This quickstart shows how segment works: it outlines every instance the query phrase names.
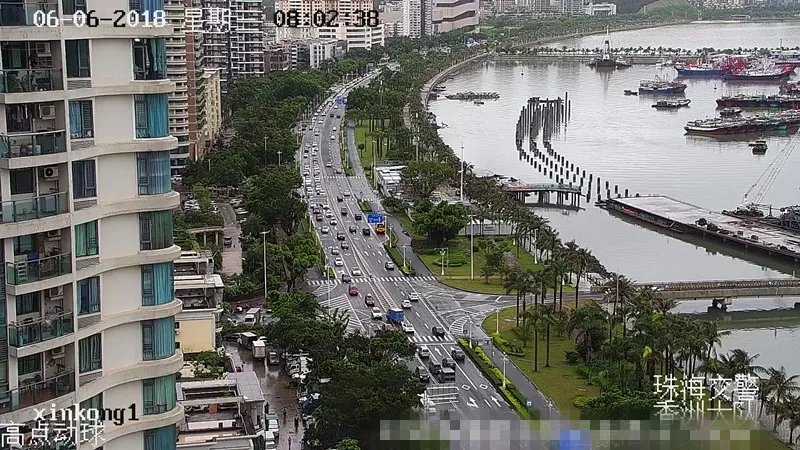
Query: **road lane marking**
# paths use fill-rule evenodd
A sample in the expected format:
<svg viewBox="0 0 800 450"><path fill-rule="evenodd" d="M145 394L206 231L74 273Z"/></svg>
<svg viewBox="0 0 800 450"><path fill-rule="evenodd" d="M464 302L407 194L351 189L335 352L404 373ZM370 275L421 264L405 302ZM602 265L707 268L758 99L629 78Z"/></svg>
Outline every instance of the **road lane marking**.
<svg viewBox="0 0 800 450"><path fill-rule="evenodd" d="M485 399L485 398L483 399L485 403L486 403L489 408L491 408L491 405L489 401L487 400L489 399Z"/></svg>
<svg viewBox="0 0 800 450"><path fill-rule="evenodd" d="M492 401L499 407L501 407L502 406L498 399L493 396L491 396Z"/></svg>
<svg viewBox="0 0 800 450"><path fill-rule="evenodd" d="M464 390L469 390L470 388L470 386L465 384L460 387Z"/></svg>
<svg viewBox="0 0 800 450"><path fill-rule="evenodd" d="M486 390L490 387L489 386L485 384L481 384L479 387L482 389Z"/></svg>
<svg viewBox="0 0 800 450"><path fill-rule="evenodd" d="M469 396L468 406L475 408L479 408L474 398L470 397Z"/></svg>

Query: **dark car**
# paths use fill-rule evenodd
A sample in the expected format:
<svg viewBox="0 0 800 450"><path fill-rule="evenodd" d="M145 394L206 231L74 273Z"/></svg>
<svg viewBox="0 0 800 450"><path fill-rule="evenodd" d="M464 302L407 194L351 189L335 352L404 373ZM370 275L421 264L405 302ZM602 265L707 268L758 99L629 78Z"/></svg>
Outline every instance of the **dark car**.
<svg viewBox="0 0 800 450"><path fill-rule="evenodd" d="M433 328L432 326L432 334L437 337L444 337L445 335L445 331L443 328L434 326Z"/></svg>
<svg viewBox="0 0 800 450"><path fill-rule="evenodd" d="M337 234L337 240L342 241L346 240L344 239L346 238L344 233L340 232L338 233Z"/></svg>
<svg viewBox="0 0 800 450"><path fill-rule="evenodd" d="M354 216L355 220L362 220L363 217L361 213L355 213Z"/></svg>
<svg viewBox="0 0 800 450"><path fill-rule="evenodd" d="M446 357L442 359L441 364L442 367L448 367L454 369L455 369L456 365L454 360Z"/></svg>
<svg viewBox="0 0 800 450"><path fill-rule="evenodd" d="M341 196L337 196L337 202L343 202L343 197Z"/></svg>
<svg viewBox="0 0 800 450"><path fill-rule="evenodd" d="M349 232L352 233L356 233L357 231L357 227L354 225L350 225L349 228Z"/></svg>
<svg viewBox="0 0 800 450"><path fill-rule="evenodd" d="M342 250L349 250L350 247L348 243L344 241L343 241L340 246Z"/></svg>
<svg viewBox="0 0 800 450"><path fill-rule="evenodd" d="M375 306L375 303L373 298L371 294L365 294L365 298L364 296L366 306L373 307L371 306Z"/></svg>
<svg viewBox="0 0 800 450"><path fill-rule="evenodd" d="M351 276L349 274L343 273L341 276L341 281L344 283L350 283L352 280Z"/></svg>
<svg viewBox="0 0 800 450"><path fill-rule="evenodd" d="M430 381L430 375L424 366L417 366L414 372L414 375L418 378L421 383L429 383Z"/></svg>
<svg viewBox="0 0 800 450"><path fill-rule="evenodd" d="M341 210L341 215L343 216L347 216L348 214L348 209L346 207L342 207Z"/></svg>
<svg viewBox="0 0 800 450"><path fill-rule="evenodd" d="M323 220L323 216L321 214L317 214L316 216L315 214L315 220L318 222L322 222Z"/></svg>
<svg viewBox="0 0 800 450"><path fill-rule="evenodd" d="M362 229L362 234L365 236L370 236L371 232L370 228L366 227Z"/></svg>
<svg viewBox="0 0 800 450"><path fill-rule="evenodd" d="M348 294L351 296L357 296L359 293L358 289L356 286L352 285L353 286L350 286L348 290Z"/></svg>
<svg viewBox="0 0 800 450"><path fill-rule="evenodd" d="M431 374L436 374L440 372L441 372L442 366L441 364L437 363L433 360L431 360L428 364L428 368Z"/></svg>
<svg viewBox="0 0 800 450"><path fill-rule="evenodd" d="M463 361L465 360L465 356L464 351L458 348L452 348L450 353L452 358L456 361Z"/></svg>

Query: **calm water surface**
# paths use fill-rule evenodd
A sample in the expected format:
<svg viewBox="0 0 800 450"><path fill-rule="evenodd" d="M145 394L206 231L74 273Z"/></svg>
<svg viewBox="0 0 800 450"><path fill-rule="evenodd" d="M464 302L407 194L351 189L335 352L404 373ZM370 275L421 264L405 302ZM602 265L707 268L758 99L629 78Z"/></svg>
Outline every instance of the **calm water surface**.
<svg viewBox="0 0 800 450"><path fill-rule="evenodd" d="M513 176L529 182L550 181L530 165L518 159L514 141L515 125L521 108L532 96L556 98L568 92L572 104L570 122L561 133L551 139L554 149L576 165L630 193L663 194L713 210L734 209L761 176L773 170L779 152L792 152L759 202L781 206L799 204L800 136L766 136L770 148L765 156L753 156L747 144L759 135L733 140L685 136L683 128L687 121L716 115L715 99L722 95L766 93L778 93L778 85L729 84L718 80L689 79L685 97L693 100L690 107L672 111L655 110L652 97L623 96L624 89L637 89L640 79L675 78L674 69L643 66L603 73L574 62L548 63L489 62L469 68L445 83L448 93L463 91L496 91L501 99L480 105L443 99L431 102L430 109L446 127L439 131L446 143L455 149L464 146L465 159L475 165L478 170ZM587 203L580 212L540 211L555 227L564 241L573 239L593 252L609 270L622 272L638 281L665 281L791 277L798 267L700 238L678 238L660 230L614 216ZM777 46L782 37L784 46L800 45L800 24L692 24L611 34L612 46L713 47L717 48ZM771 365L783 355L776 350L775 340L794 349L800 348L800 330L793 328L776 333L771 329L734 332L725 342L725 348L742 347L763 357L761 364ZM597 47L603 37L594 36L557 43L576 47ZM800 374L800 358L782 363Z"/></svg>

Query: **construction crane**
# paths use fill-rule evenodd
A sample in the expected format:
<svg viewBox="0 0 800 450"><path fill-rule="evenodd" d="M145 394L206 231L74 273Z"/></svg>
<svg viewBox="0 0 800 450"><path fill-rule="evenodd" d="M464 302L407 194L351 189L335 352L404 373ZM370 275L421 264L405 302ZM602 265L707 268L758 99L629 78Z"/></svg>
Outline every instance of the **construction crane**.
<svg viewBox="0 0 800 450"><path fill-rule="evenodd" d="M761 206L762 201L773 185L797 145L797 140L793 136L786 147L779 151L775 158L760 175L756 181L744 195L743 202L745 206L753 205Z"/></svg>

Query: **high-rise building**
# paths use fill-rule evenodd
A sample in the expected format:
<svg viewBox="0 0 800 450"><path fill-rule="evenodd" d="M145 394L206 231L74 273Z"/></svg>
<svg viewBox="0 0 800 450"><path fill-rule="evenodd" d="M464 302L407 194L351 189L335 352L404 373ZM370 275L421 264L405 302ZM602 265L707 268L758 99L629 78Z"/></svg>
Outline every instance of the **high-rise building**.
<svg viewBox="0 0 800 450"><path fill-rule="evenodd" d="M176 403L175 375L183 366L183 354L175 345L175 317L182 308L173 291L173 261L180 256L180 248L173 243L172 211L180 202L170 183L170 151L178 148L178 140L170 135L169 100L176 83L168 79L166 41L175 31L159 12L165 5L154 0L146 3L155 26L118 28L102 20L97 27L79 26L80 11L95 10L94 17L115 17L114 10L140 10L142 2L126 0L44 0L32 2L3 3L0 18L0 68L0 178L2 261L0 295L0 345L0 424L24 424L19 430L29 438L38 410L54 408L135 408L139 421L105 422L104 441L79 444L79 449L125 450L175 448L175 425L183 419L183 408ZM60 18L60 23L40 27L47 16ZM34 448L28 440L21 448Z"/></svg>
<svg viewBox="0 0 800 450"><path fill-rule="evenodd" d="M236 79L245 77L260 76L266 73L265 50L265 24L264 7L261 0L201 0L205 16L204 24L211 23L210 11L215 8L226 12L227 23L219 27L214 27L204 32L204 49L206 68L222 69L222 90L227 93L228 86Z"/></svg>
<svg viewBox="0 0 800 450"><path fill-rule="evenodd" d="M432 22L433 16L433 0L403 0L402 15L403 13L403 35L416 38L433 35L433 26Z"/></svg>
<svg viewBox="0 0 800 450"><path fill-rule="evenodd" d="M479 25L479 0L436 0L433 7L433 23L434 33L440 33L455 30L463 27Z"/></svg>
<svg viewBox="0 0 800 450"><path fill-rule="evenodd" d="M315 10L327 11L334 10L338 12L338 27L313 27L309 26L289 27L280 27L278 31L278 42L287 40L319 38L326 41L333 40L346 42L348 49L357 48L370 49L375 46L384 46L384 33L383 24L379 23L373 27L366 26L362 27L344 26L345 21L357 20L358 14L374 9L372 0L320 0L312 2L300 0L276 0L276 11L288 12L293 9L298 10L301 20L307 12L312 15Z"/></svg>

